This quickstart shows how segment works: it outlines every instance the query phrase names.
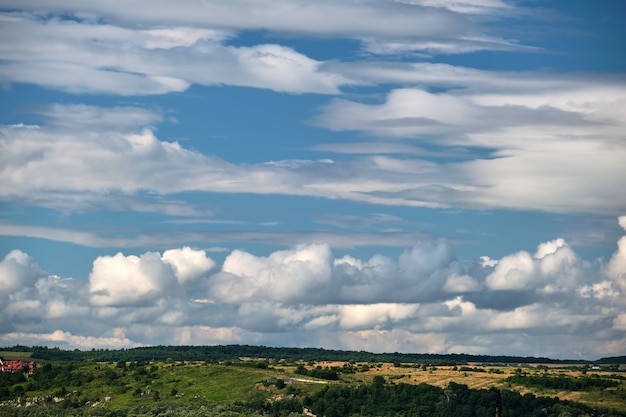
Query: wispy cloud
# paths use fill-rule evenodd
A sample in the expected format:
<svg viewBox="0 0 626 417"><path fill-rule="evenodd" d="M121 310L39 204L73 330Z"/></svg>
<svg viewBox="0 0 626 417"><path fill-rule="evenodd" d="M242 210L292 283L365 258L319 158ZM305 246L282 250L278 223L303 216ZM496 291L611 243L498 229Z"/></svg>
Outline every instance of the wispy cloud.
<svg viewBox="0 0 626 417"><path fill-rule="evenodd" d="M468 87L471 91L455 90L434 94L421 89L403 89L392 91L383 104L369 104L337 99L323 109L317 120L320 125L335 130L359 130L377 137L392 137L441 145L484 148L491 151L491 158L476 158L467 162L446 164L449 180L397 192L376 194L392 198L401 196L411 200L427 200L434 204L537 209L560 212L609 211L619 214L626 203L615 191L624 187L626 149L623 145L625 90L618 84L580 80L575 76L568 80L562 80L526 93L496 86L498 82L490 88ZM438 166L432 166L428 173L443 178Z"/></svg>
<svg viewBox="0 0 626 417"><path fill-rule="evenodd" d="M80 13L76 13L76 5L71 2L58 2L53 5L37 1L25 5L15 1L7 1L4 7L24 10L45 11L57 14L79 15L80 20L90 22L90 16L99 16L106 22L124 27L141 25L150 27L160 25L222 28L229 30L266 30L294 34L325 35L356 38L368 36L389 37L420 37L435 36L452 38L481 27L461 10L452 11L451 3L435 7L427 2L410 2L380 1L358 2L322 0L313 5L305 1L259 1L233 1L226 4L219 1L208 1L201 4L191 1L184 1L175 6L168 2L160 0L154 3L149 12L133 2L112 2L105 4L94 2L85 2L80 5ZM486 12L493 11L501 7L482 8ZM473 4L478 6L477 2L463 2L467 5ZM397 24L388 25L390 19Z"/></svg>
<svg viewBox="0 0 626 417"><path fill-rule="evenodd" d="M14 14L4 19L6 42L0 53L4 61L0 68L0 80L6 83L30 83L76 93L98 93L124 95L146 95L185 91L191 84L214 85L224 84L272 89L279 91L297 92L337 93L337 87L347 81L338 75L319 71L320 63L286 47L271 44L236 48L223 43L228 34L217 30L186 27L144 30L85 21L56 19L42 20L36 15Z"/></svg>
<svg viewBox="0 0 626 417"><path fill-rule="evenodd" d="M99 229L88 231L21 223L0 223L0 236L13 236L37 238L58 242L66 242L88 247L113 248L139 248L150 247L165 248L190 242L204 245L219 244L241 244L248 243L285 246L291 246L306 242L328 243L334 248L350 248L379 246L384 247L403 247L411 244L416 240L430 235L419 231L365 231L347 232L343 230L339 232L327 231L244 231L231 230L219 231L212 230L191 232L164 230L144 231L137 233L128 230L118 233Z"/></svg>
<svg viewBox="0 0 626 417"><path fill-rule="evenodd" d="M409 52L464 53L482 50L511 50L529 47L491 35L475 15L498 15L498 11L512 8L501 2L393 2L387 1L353 2L321 1L313 5L303 1L207 2L182 2L174 7L166 2L153 3L148 14L142 4L112 2L106 5L83 1L78 11L74 2L58 2L53 5L39 2L9 2L3 4L4 10L21 10L2 13L4 44L0 52L3 62L0 66L0 80L6 83L30 83L74 93L97 93L127 95L148 95L185 91L191 84L247 86L296 93L308 92L334 94L343 86L356 84L355 80L337 73L324 71L323 63L287 47L276 44L264 44L236 47L229 43L240 31L261 30L293 36L329 36L361 41L364 51L373 54L401 54Z"/></svg>
<svg viewBox="0 0 626 417"><path fill-rule="evenodd" d="M146 190L163 195L188 191L313 196L389 205L410 206L532 209L559 212L596 212L620 214L626 202L618 190L624 186L626 149L620 142L624 128L620 111L614 107L625 100L626 92L616 87L609 96L581 94L553 98L538 94L530 97L433 93L412 89L394 90L385 103L373 105L337 100L325 107L317 122L331 129L364 129L372 134L411 138L436 137L440 144L454 150L464 146L493 148L492 155L454 162L438 162L417 156L413 158L376 155L334 161L330 159L272 161L260 164L235 164L185 148L180 143L160 141L154 131L141 125L158 119L153 113L135 107L106 109L87 106L54 106L46 114L48 123L37 126L2 126L1 161L6 168L1 173L0 196L6 201L24 201L46 207L82 207L111 194L140 195ZM155 211L160 202L164 211L202 215L196 210L171 201L151 198L143 209L138 201L128 206L139 211ZM119 120L104 127L98 122L90 123L96 114L98 120ZM83 123L71 124L78 113L86 115ZM535 104L518 104L533 99ZM543 96L547 104L537 103Z"/></svg>

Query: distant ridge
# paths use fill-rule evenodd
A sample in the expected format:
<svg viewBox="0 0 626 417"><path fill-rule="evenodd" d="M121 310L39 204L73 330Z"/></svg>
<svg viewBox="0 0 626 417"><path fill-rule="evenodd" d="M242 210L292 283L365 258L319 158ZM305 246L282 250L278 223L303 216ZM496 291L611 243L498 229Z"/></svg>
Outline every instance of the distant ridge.
<svg viewBox="0 0 626 417"><path fill-rule="evenodd" d="M626 356L616 356L612 357L604 357L595 361L596 363L607 364L616 364L614 363L621 364L626 364Z"/></svg>
<svg viewBox="0 0 626 417"><path fill-rule="evenodd" d="M374 353L363 351L330 350L321 348L276 347L245 345L181 346L152 346L123 349L64 350L57 347L29 346L16 345L11 347L0 348L1 351L30 352L33 359L67 361L91 360L100 361L117 361L121 360L132 361L164 360L207 361L232 360L244 357L304 361L344 361L406 363L427 363L435 365L456 364L464 364L470 362L522 364L536 363L541 364L564 364L597 363L626 364L626 356L608 357L596 361L578 360L564 360L541 357L526 357L502 355L442 354L414 353Z"/></svg>

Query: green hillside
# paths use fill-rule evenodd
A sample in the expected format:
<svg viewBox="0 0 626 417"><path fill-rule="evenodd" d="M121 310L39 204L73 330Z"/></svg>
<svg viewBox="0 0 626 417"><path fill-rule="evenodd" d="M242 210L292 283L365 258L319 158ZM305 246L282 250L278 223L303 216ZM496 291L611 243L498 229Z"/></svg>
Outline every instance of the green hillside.
<svg viewBox="0 0 626 417"><path fill-rule="evenodd" d="M0 373L0 416L261 416L296 416L300 415L345 416L494 416L497 396L500 391L504 417L531 416L603 416L626 417L626 376L608 365L603 369L591 371L591 367L530 365L480 364L465 366L418 363L396 363L345 361L324 362L289 359L238 359L190 361L169 358L164 360L99 361L93 360L39 360L35 374L17 373ZM23 359L26 349L11 352Z"/></svg>

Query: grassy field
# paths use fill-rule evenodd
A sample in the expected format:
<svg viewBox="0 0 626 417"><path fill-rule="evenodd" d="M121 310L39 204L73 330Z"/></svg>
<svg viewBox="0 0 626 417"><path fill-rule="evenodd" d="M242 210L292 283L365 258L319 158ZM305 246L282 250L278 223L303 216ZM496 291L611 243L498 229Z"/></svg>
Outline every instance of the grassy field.
<svg viewBox="0 0 626 417"><path fill-rule="evenodd" d="M226 404L251 399L257 393L256 384L265 380L272 373L268 371L215 364L193 363L181 363L165 364L161 363L153 365L157 369L146 378L130 372L121 377L117 388L104 387L95 395L104 398L109 398L108 403L114 407L125 407L135 405L149 400L170 399L174 401L187 403L199 400L208 400Z"/></svg>
<svg viewBox="0 0 626 417"><path fill-rule="evenodd" d="M22 352L4 351L0 351L0 356L4 358L6 360L22 360L26 361L30 360L30 358L32 354L32 352Z"/></svg>

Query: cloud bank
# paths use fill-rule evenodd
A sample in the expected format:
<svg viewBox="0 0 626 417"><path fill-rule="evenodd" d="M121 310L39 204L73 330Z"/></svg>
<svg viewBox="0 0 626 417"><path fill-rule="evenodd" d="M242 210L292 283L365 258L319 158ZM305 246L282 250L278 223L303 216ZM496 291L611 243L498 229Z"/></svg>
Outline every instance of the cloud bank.
<svg viewBox="0 0 626 417"><path fill-rule="evenodd" d="M5 290L0 296L1 344L30 343L74 348L99 347L119 348L148 344L202 344L243 343L410 352L515 354L571 358L591 358L625 354L626 239L624 235L608 264L585 262L561 238L539 244L534 254L522 251L496 259L480 257L471 265L463 265L456 259L453 248L446 239L427 239L418 242L394 259L379 254L365 260L346 255L337 259L327 244L304 244L263 257L239 249L230 253L220 267L203 251L186 247L136 256L120 254L95 258L88 280L58 277L41 271L29 254L13 249L0 263L0 280ZM619 217L622 227L626 217Z"/></svg>

